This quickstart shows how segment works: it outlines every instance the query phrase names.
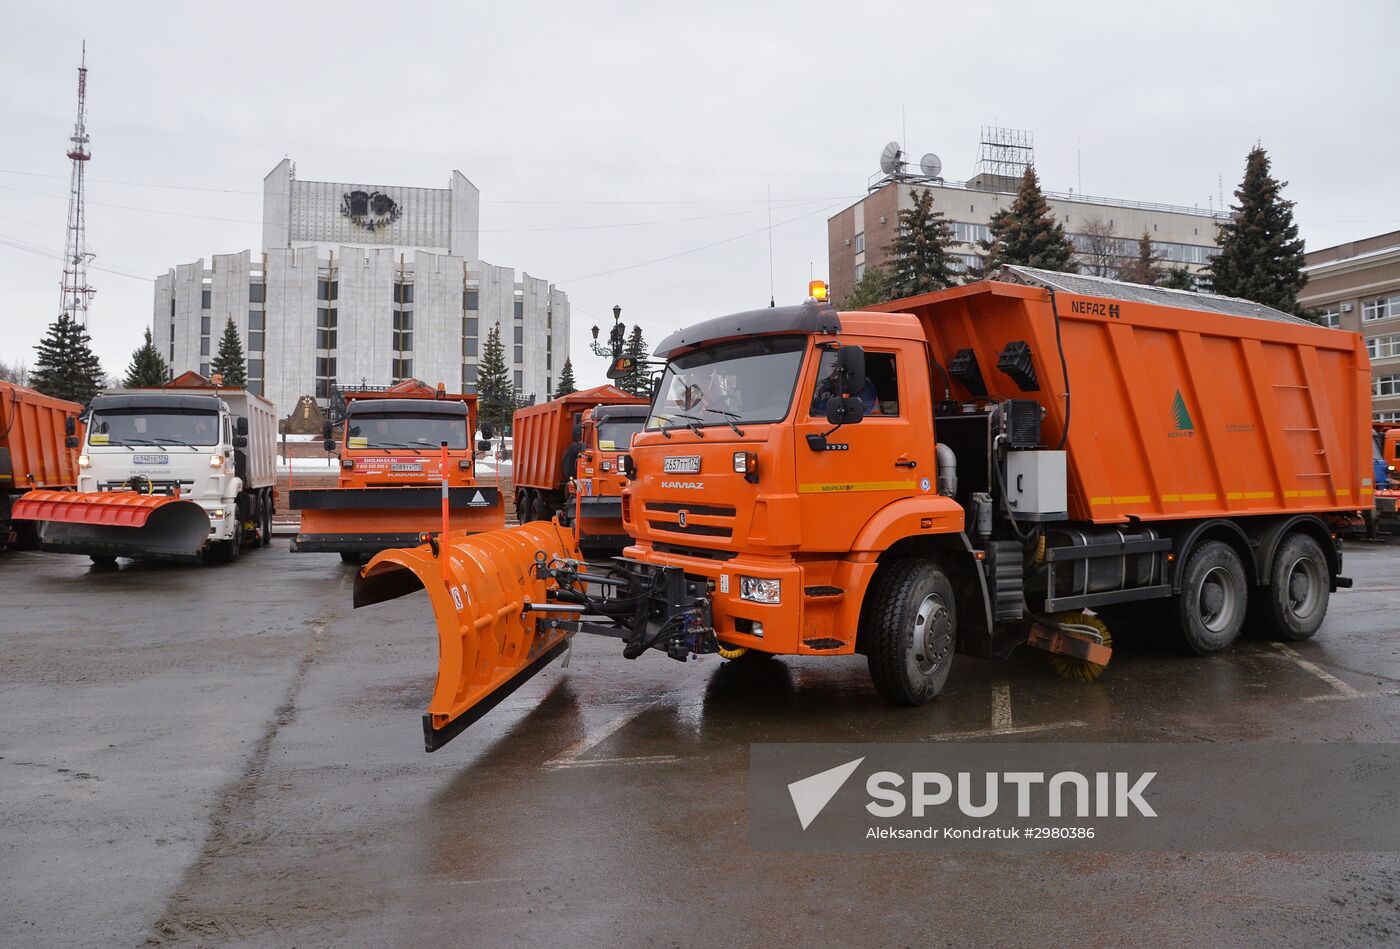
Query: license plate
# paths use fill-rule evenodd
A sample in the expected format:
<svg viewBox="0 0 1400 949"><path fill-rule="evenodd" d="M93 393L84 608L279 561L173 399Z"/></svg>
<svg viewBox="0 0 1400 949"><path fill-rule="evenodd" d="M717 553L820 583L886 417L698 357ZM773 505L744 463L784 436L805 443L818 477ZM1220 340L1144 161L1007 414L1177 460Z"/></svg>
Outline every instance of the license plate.
<svg viewBox="0 0 1400 949"><path fill-rule="evenodd" d="M413 464L399 463L390 465L391 472L408 472L421 473L424 467L420 464Z"/></svg>
<svg viewBox="0 0 1400 949"><path fill-rule="evenodd" d="M144 465L159 465L168 464L168 456L165 454L135 454L132 458L133 464Z"/></svg>
<svg viewBox="0 0 1400 949"><path fill-rule="evenodd" d="M685 473L689 474L700 473L700 456L671 456L664 459L663 473Z"/></svg>

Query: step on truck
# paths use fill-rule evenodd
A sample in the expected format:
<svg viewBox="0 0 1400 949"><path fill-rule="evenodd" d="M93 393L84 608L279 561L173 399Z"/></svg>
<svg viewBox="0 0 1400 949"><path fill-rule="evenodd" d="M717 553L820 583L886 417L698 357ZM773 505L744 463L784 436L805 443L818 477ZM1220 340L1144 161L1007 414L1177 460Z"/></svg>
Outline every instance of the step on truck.
<svg viewBox="0 0 1400 949"><path fill-rule="evenodd" d="M1359 334L1324 328L1246 301L1007 266L992 279L847 313L817 301L720 317L673 333L656 349L665 364L645 428L624 456L623 519L636 541L606 571L583 563L569 533L555 524L532 524L475 538L449 535L416 550L386 550L363 568L354 588L357 607L425 588L437 620L440 654L437 686L423 720L427 748L438 748L565 649L578 631L617 636L628 659L658 651L678 660L711 653L748 662L767 655L865 655L875 690L896 705L919 705L939 695L959 654L1004 658L1022 644L1046 650L1063 674L1091 679L1110 662L1113 639L1156 634L1190 655L1228 649L1247 624L1284 640L1304 640L1320 629L1332 591L1347 585L1338 528L1371 502L1368 358Z"/></svg>
<svg viewBox="0 0 1400 949"><path fill-rule="evenodd" d="M227 562L236 558L243 547L268 545L275 502L277 416L271 402L241 389L226 387L190 372L160 388L113 389L95 396L87 408L78 461L78 492L34 491L16 503L14 516L36 522L42 549L90 556L97 564L111 564L118 558Z"/></svg>
<svg viewBox="0 0 1400 949"><path fill-rule="evenodd" d="M513 419L514 450L513 471L517 518L520 523L550 520L556 516L575 529L580 544L590 555L616 554L631 541L621 519L621 494L627 478L617 469L617 458L629 448L631 437L641 430L649 411L649 402L611 385L604 385L515 411Z"/></svg>
<svg viewBox="0 0 1400 949"><path fill-rule="evenodd" d="M35 548L38 543L37 526L31 521L11 519L13 504L26 493L34 490L71 491L77 488L77 421L82 405L44 395L32 389L6 382L0 382L0 547Z"/></svg>
<svg viewBox="0 0 1400 949"><path fill-rule="evenodd" d="M442 532L444 490L452 529L475 533L504 528L504 508L499 488L477 482L472 437L476 429L476 395L448 393L441 383L436 389L415 378L387 387L363 387L338 392L333 421L325 427L325 451L338 451L339 469L335 487L290 490L289 506L301 512L300 528L290 544L293 552L339 553L343 561L354 564L384 549L418 545L426 532Z"/></svg>

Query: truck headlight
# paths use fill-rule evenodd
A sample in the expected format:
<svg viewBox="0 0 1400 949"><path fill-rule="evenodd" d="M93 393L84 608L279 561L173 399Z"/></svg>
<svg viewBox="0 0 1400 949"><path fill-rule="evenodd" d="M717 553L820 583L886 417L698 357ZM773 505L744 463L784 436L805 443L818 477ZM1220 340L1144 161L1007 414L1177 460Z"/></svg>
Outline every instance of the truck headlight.
<svg viewBox="0 0 1400 949"><path fill-rule="evenodd" d="M635 462L630 454L620 454L617 459L617 470L624 476L630 479L635 478Z"/></svg>
<svg viewBox="0 0 1400 949"><path fill-rule="evenodd" d="M751 483L756 483L758 479L758 462L757 453L750 451L738 451L733 454L733 469L735 473L745 474L745 480Z"/></svg>
<svg viewBox="0 0 1400 949"><path fill-rule="evenodd" d="M212 512L214 519L223 519L226 513L224 509L216 509Z"/></svg>
<svg viewBox="0 0 1400 949"><path fill-rule="evenodd" d="M91 461L89 456L85 453L78 456L78 466L85 469L91 467Z"/></svg>
<svg viewBox="0 0 1400 949"><path fill-rule="evenodd" d="M209 466L213 469L221 468L224 463L224 459L223 455L217 453L210 456L209 461Z"/></svg>
<svg viewBox="0 0 1400 949"><path fill-rule="evenodd" d="M740 576L740 599L765 604L778 604L780 600L780 580Z"/></svg>

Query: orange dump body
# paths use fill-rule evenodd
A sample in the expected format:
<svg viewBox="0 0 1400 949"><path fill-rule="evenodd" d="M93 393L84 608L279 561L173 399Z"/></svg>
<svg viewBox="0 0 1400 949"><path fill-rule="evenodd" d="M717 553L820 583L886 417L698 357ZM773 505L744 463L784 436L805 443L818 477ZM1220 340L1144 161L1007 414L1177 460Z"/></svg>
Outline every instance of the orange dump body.
<svg viewBox="0 0 1400 949"><path fill-rule="evenodd" d="M515 489L563 490L566 479L563 469L564 456L572 442L575 424L588 409L598 405L645 404L647 400L636 397L612 385L603 385L594 388L517 410L513 420L513 476Z"/></svg>
<svg viewBox="0 0 1400 949"><path fill-rule="evenodd" d="M66 447L65 419L77 417L83 408L76 403L46 396L36 391L10 383L0 382L0 492L19 492L37 488L59 489L76 487L77 478L77 450Z"/></svg>
<svg viewBox="0 0 1400 949"><path fill-rule="evenodd" d="M951 394L956 401L1034 399L1043 407L1042 439L1057 448L1068 420L1068 515L1071 520L1105 524L1136 518L1146 521L1295 512L1344 512L1370 506L1369 362L1360 335L1311 325L1057 292L1031 286L985 282L886 304L878 308L915 314L922 323L934 356L945 368L960 350L972 351L987 393L983 396L955 377ZM1028 391L998 365L999 357L1015 342L1028 343L1036 388ZM1056 338L1056 311L1066 364L1062 370Z"/></svg>

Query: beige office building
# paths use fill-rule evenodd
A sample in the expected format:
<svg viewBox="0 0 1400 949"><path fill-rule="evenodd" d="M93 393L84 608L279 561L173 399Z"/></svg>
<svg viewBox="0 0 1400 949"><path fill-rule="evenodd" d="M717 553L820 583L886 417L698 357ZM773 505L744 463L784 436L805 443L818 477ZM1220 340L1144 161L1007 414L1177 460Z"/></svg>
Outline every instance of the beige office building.
<svg viewBox="0 0 1400 949"><path fill-rule="evenodd" d="M1400 422L1400 230L1388 233L1306 253L1305 271L1309 279L1298 301L1303 305L1318 310L1327 325L1361 333L1365 339L1371 362L1373 421Z"/></svg>

